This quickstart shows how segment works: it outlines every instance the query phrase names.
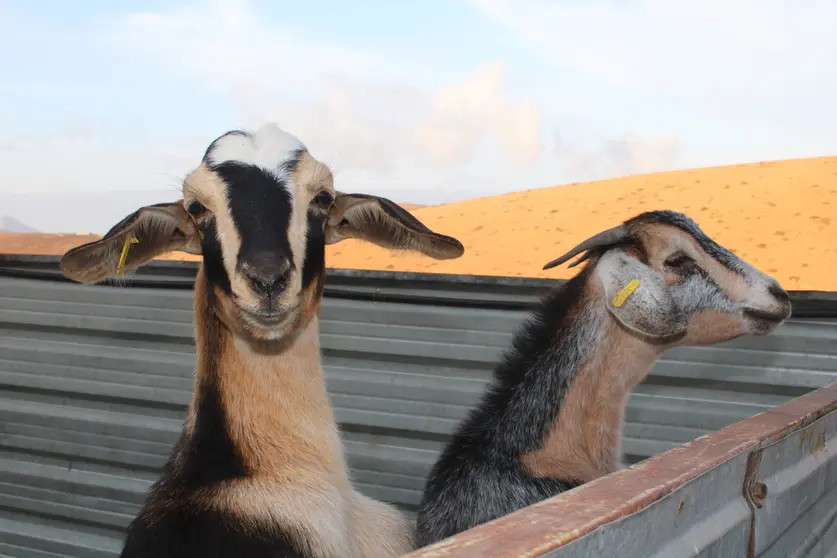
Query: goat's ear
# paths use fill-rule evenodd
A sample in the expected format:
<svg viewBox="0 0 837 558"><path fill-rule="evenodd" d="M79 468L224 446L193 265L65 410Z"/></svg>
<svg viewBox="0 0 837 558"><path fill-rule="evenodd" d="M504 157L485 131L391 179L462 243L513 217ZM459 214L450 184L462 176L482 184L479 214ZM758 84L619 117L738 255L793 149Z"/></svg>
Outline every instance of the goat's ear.
<svg viewBox="0 0 837 558"><path fill-rule="evenodd" d="M662 275L620 249L613 249L603 254L596 267L596 274L603 285L606 298L605 302L610 313L625 327L644 336L655 338L666 338L680 335L685 332L687 325L687 317L673 297Z"/></svg>
<svg viewBox="0 0 837 558"><path fill-rule="evenodd" d="M389 249L416 251L436 259L453 259L462 256L464 248L461 242L454 238L432 231L407 211L388 199L362 194L345 194L337 192L333 206L330 211L325 233L326 244L333 244L349 238L361 239Z"/></svg>
<svg viewBox="0 0 837 558"><path fill-rule="evenodd" d="M170 251L181 251L197 254L201 254L201 239L194 221L184 209L182 201L143 207L123 219L106 233L102 239L76 247L66 252L61 260L60 267L65 276L81 283L92 284L134 270L157 256Z"/></svg>

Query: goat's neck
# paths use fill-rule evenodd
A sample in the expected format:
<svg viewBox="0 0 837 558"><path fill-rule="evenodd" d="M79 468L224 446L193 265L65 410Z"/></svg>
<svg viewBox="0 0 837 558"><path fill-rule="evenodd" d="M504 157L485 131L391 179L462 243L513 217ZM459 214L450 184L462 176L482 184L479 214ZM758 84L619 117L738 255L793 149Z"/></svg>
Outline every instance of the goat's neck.
<svg viewBox="0 0 837 558"><path fill-rule="evenodd" d="M200 427L202 421L211 422L208 416L217 412L211 406L219 404L226 433L250 476L279 476L303 466L307 470L318 470L337 479L346 477L339 435L327 396L320 356L318 321L315 317L289 342L273 350L263 346L257 347L237 336L225 325L212 301L216 300L201 273L196 283L196 326L197 363L194 394L187 418L187 432Z"/></svg>
<svg viewBox="0 0 837 558"><path fill-rule="evenodd" d="M590 345L580 349L585 356L574 370L565 371L570 378L556 416L539 449L522 455L522 464L534 476L558 478L578 482L586 482L615 471L620 465L624 412L630 392L647 376L660 353L659 349L627 333L602 309L596 319L599 336L587 336Z"/></svg>

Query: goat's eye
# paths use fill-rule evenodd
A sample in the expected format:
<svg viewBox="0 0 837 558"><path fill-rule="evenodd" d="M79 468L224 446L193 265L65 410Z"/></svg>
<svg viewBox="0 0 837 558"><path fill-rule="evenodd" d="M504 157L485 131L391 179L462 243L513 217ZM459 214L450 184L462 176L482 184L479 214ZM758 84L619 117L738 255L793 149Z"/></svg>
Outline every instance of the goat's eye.
<svg viewBox="0 0 837 558"><path fill-rule="evenodd" d="M683 253L679 253L670 257L665 261L664 265L669 268L674 269L685 269L690 267L695 264L694 260L687 255Z"/></svg>
<svg viewBox="0 0 837 558"><path fill-rule="evenodd" d="M331 192L323 190L319 192L315 197L313 201L317 205L321 208L325 210L329 209L332 204L334 200L334 196Z"/></svg>
<svg viewBox="0 0 837 558"><path fill-rule="evenodd" d="M202 214L206 209L206 207L198 201L194 200L195 201L190 202L187 207L187 211L193 216L198 216Z"/></svg>

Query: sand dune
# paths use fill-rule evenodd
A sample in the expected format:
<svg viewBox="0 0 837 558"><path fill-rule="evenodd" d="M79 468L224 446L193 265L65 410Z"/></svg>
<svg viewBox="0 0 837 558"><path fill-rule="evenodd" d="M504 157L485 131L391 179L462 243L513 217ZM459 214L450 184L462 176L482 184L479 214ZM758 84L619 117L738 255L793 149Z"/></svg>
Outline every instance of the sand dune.
<svg viewBox="0 0 837 558"><path fill-rule="evenodd" d="M541 266L587 237L648 209L672 209L687 213L713 238L781 281L788 290L837 290L837 157L814 158L688 170L643 175L539 189L436 206L415 208L415 204L401 204L434 230L459 238L466 246L466 254L458 260L440 261L404 253L397 254L357 241L345 241L327 249L328 267L506 276L567 278L577 271L563 266L544 272ZM0 253L58 254L97 237L87 235L0 234ZM196 259L186 254L175 253L165 259Z"/></svg>
<svg viewBox="0 0 837 558"><path fill-rule="evenodd" d="M589 236L641 212L653 209L674 209L690 215L710 236L781 281L790 290L837 290L837 157L816 158L657 173L533 190L414 210L414 214L432 229L459 238L467 248L463 258L444 262L405 254L393 256L390 252L353 240L328 248L327 259L329 267L509 276L567 278L578 270L562 266L545 272L542 264L561 254Z"/></svg>
<svg viewBox="0 0 837 558"><path fill-rule="evenodd" d="M60 255L70 249L80 245L100 239L101 235L83 233L73 234L27 233L0 233L0 254L56 255ZM199 256L178 252L164 255L156 259L179 260L200 260Z"/></svg>

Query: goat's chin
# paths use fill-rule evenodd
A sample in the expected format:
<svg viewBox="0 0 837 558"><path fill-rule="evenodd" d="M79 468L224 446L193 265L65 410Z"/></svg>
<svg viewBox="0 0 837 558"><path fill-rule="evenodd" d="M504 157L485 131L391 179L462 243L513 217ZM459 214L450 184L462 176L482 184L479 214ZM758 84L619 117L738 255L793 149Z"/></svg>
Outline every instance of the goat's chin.
<svg viewBox="0 0 837 558"><path fill-rule="evenodd" d="M258 310L253 311L238 307L237 316L239 322L244 330L255 339L267 341L278 341L293 333L296 328L300 312L297 307L269 312Z"/></svg>
<svg viewBox="0 0 837 558"><path fill-rule="evenodd" d="M765 336L771 334L783 324L785 320L771 320L765 319L751 318L746 320L747 334L759 336Z"/></svg>
<svg viewBox="0 0 837 558"><path fill-rule="evenodd" d="M748 333L752 335L768 335L772 333L787 321L790 314L789 310L783 310L779 312L770 312L751 309L743 309L743 320Z"/></svg>

